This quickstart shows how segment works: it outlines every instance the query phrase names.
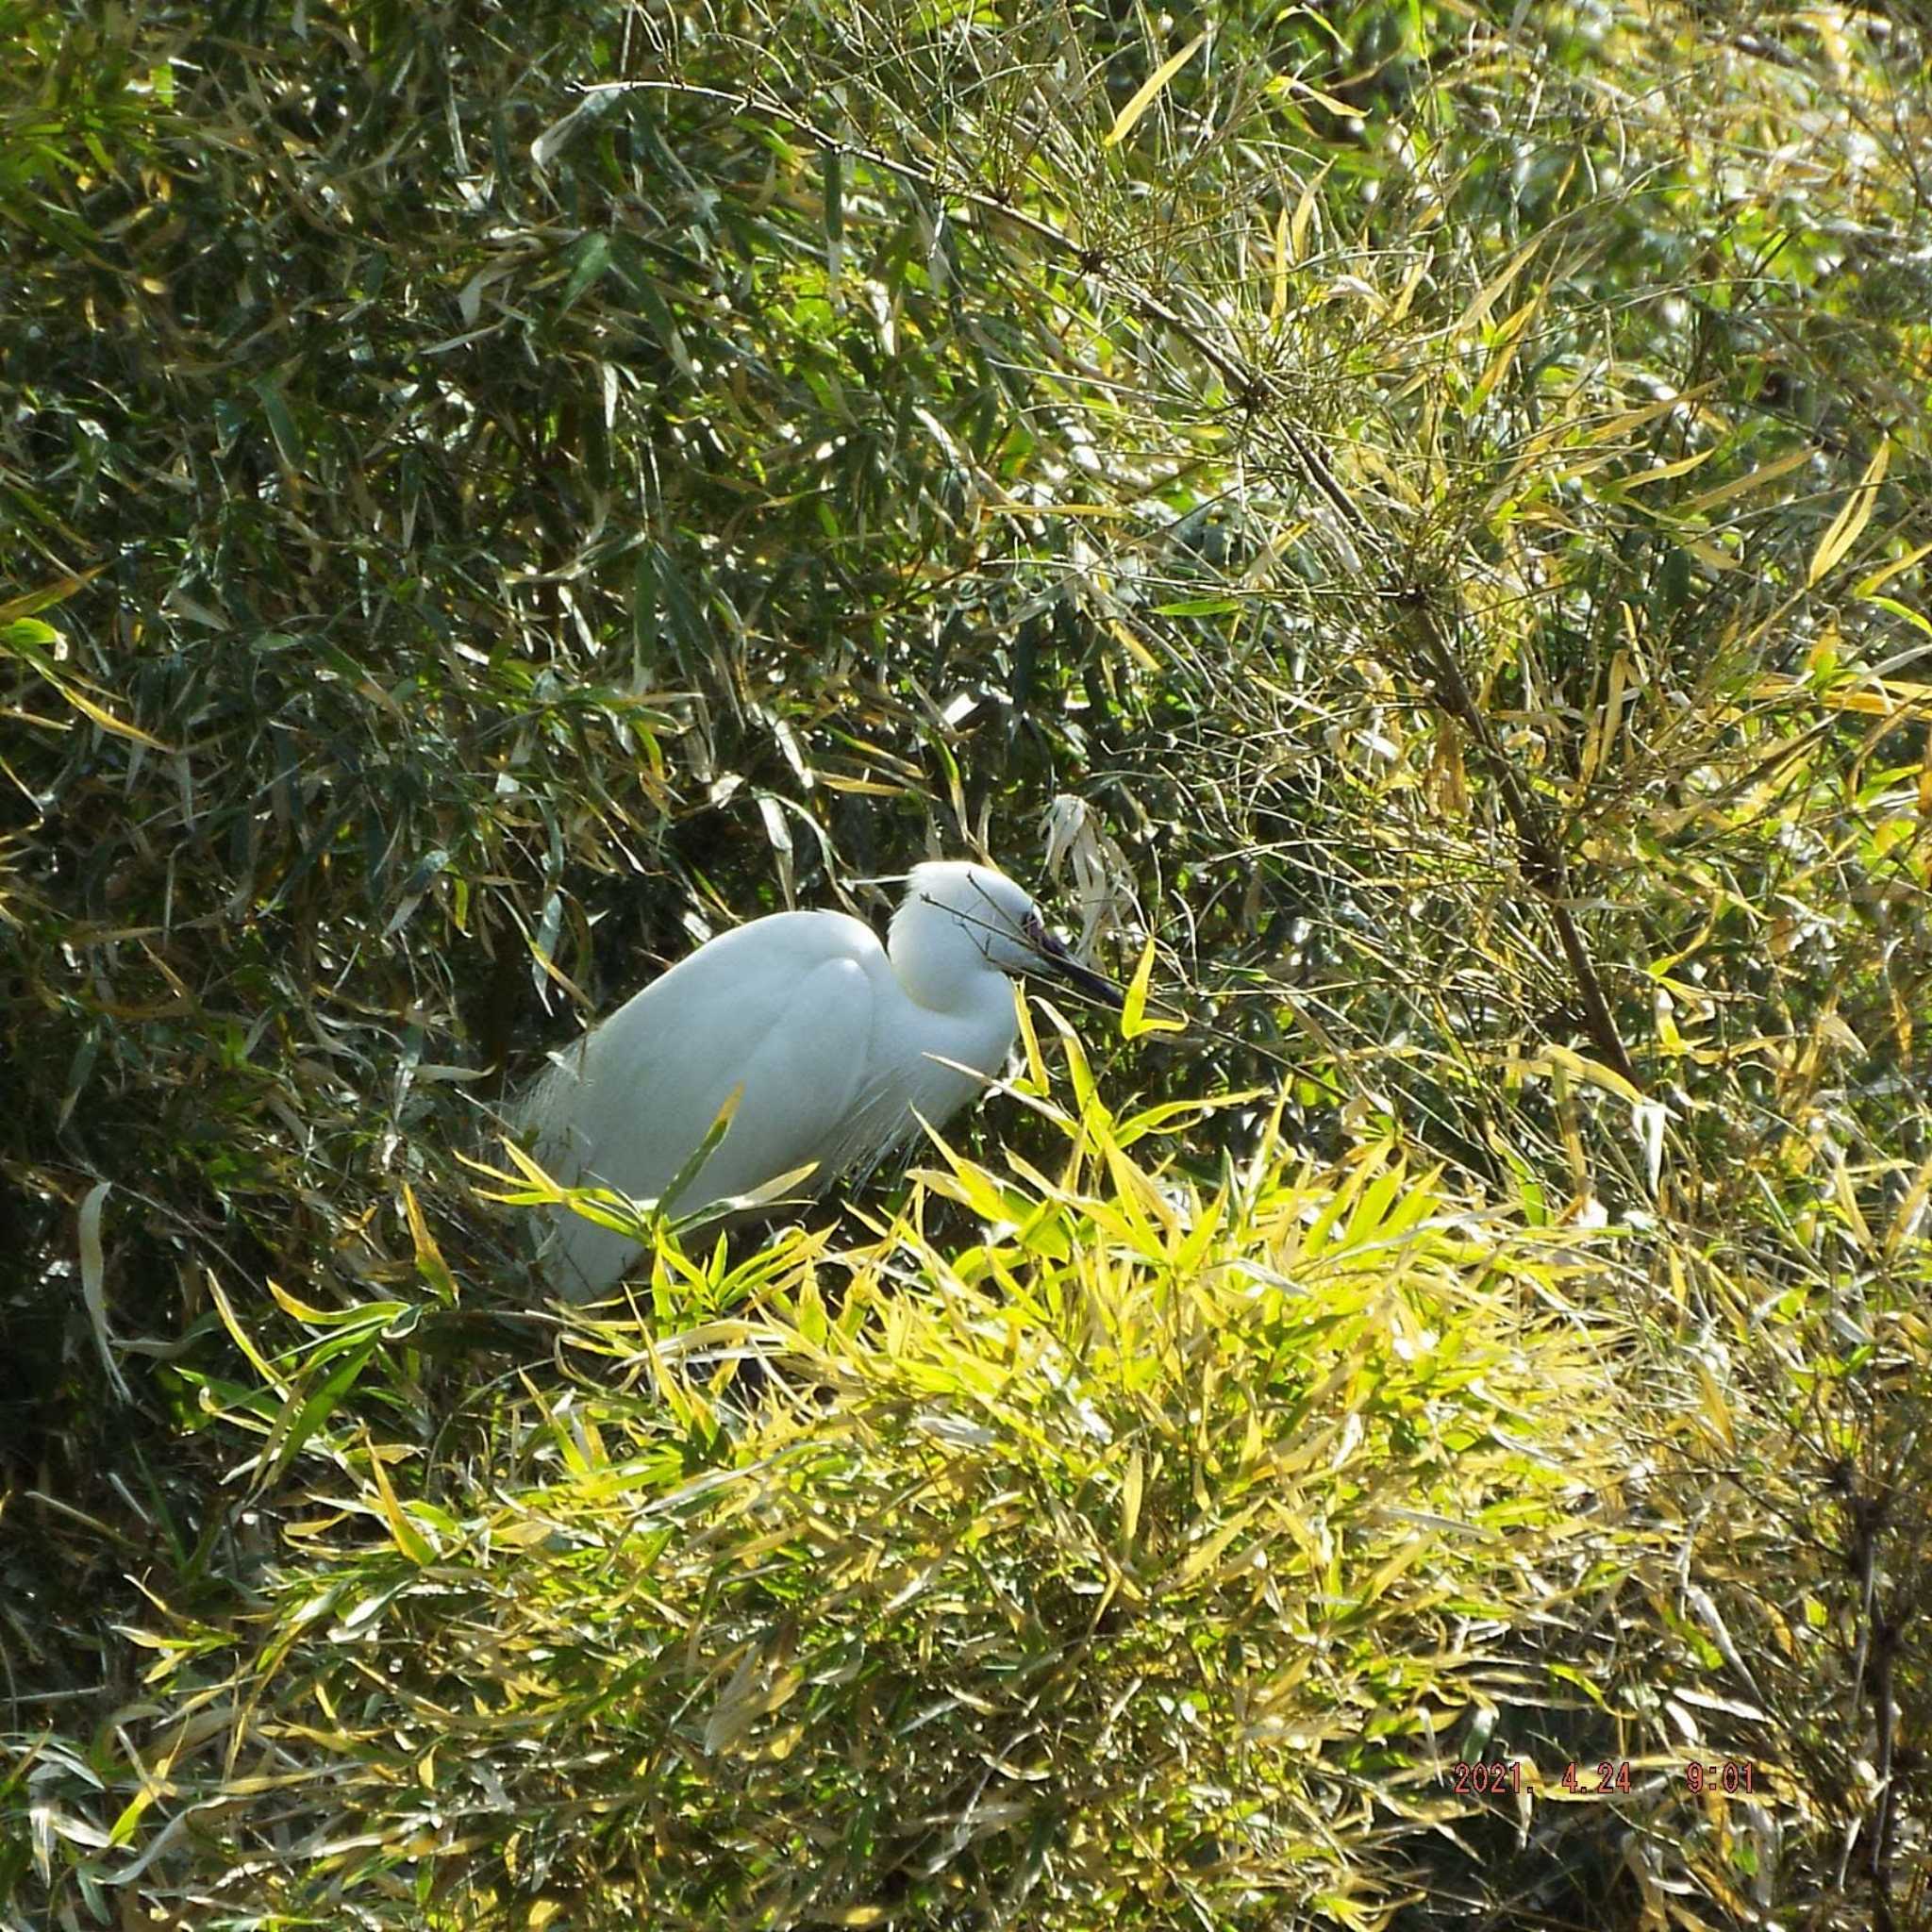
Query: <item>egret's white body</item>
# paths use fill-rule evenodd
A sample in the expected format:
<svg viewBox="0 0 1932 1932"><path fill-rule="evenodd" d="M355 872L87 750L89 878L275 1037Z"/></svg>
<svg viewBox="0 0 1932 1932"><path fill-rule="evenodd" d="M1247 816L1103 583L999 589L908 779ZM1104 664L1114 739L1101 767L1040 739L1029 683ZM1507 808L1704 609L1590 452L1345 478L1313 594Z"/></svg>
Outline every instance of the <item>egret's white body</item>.
<svg viewBox="0 0 1932 1932"><path fill-rule="evenodd" d="M794 911L764 917L713 939L643 990L559 1056L533 1090L522 1114L539 1161L560 1183L608 1187L638 1201L656 1200L691 1160L734 1091L742 1088L728 1127L670 1210L678 1219L744 1195L808 1164L813 1170L794 1192L822 1193L846 1168L873 1161L916 1135L920 1118L938 1127L978 1094L1006 1060L1018 1030L1009 974L1051 971L1117 1004L1115 989L1071 958L1023 889L990 866L944 861L915 867L885 946L862 922L838 911ZM565 1299L585 1300L610 1289L640 1250L637 1241L559 1208L541 1260L547 1282Z"/></svg>

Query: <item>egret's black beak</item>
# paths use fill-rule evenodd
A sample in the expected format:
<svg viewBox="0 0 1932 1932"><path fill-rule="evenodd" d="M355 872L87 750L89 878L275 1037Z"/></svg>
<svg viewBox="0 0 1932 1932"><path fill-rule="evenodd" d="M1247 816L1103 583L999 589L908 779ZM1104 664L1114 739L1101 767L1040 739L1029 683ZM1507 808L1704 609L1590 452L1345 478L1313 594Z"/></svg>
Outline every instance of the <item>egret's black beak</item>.
<svg viewBox="0 0 1932 1932"><path fill-rule="evenodd" d="M1044 965L1052 974L1082 991L1098 1004L1113 1009L1120 1009L1124 1004L1123 991L1104 975L1077 961L1061 940L1050 932L1043 932L1038 941L1037 950Z"/></svg>

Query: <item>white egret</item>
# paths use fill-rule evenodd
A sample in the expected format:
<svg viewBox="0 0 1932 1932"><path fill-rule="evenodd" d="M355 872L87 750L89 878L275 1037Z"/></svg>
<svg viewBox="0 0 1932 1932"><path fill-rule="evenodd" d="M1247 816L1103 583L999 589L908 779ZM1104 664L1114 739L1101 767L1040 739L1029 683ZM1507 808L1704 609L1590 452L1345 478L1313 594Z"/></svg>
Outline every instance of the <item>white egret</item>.
<svg viewBox="0 0 1932 1932"><path fill-rule="evenodd" d="M764 917L711 939L558 1055L520 1110L537 1159L560 1183L610 1188L638 1201L656 1200L688 1166L735 1091L741 1090L726 1131L667 1208L680 1218L746 1194L810 1163L801 1192L823 1193L845 1169L872 1163L917 1135L919 1118L940 1127L998 1073L1017 1036L1010 974L1048 973L1118 1007L1119 990L1074 958L1021 887L991 867L950 860L915 866L884 947L868 925L840 911L792 911ZM559 1208L540 1264L551 1288L565 1299L586 1300L609 1290L641 1249L638 1242Z"/></svg>

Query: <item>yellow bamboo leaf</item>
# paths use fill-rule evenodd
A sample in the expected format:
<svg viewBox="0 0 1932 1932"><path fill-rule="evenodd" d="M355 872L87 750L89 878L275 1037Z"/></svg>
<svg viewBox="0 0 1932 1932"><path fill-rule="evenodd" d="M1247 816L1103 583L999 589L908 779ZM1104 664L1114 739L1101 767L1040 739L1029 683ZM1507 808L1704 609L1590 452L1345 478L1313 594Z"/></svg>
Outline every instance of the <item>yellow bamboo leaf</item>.
<svg viewBox="0 0 1932 1932"><path fill-rule="evenodd" d="M457 1285L409 1184L406 1181L403 1186L406 1215L414 1246L417 1265L426 1282L446 1302L453 1304L458 1298Z"/></svg>
<svg viewBox="0 0 1932 1932"><path fill-rule="evenodd" d="M34 666L72 707L80 711L104 730L165 753L176 749L139 727L119 718L92 700L75 686L56 675L43 664Z"/></svg>
<svg viewBox="0 0 1932 1932"><path fill-rule="evenodd" d="M1809 461L1815 453L1809 445L1805 445L1773 461L1686 500L1678 508L1685 513L1702 512L1764 487Z"/></svg>
<svg viewBox="0 0 1932 1932"><path fill-rule="evenodd" d="M904 785L888 784L879 781L841 776L821 771L815 774L817 781L832 791L857 795L898 798L906 794L907 789Z"/></svg>
<svg viewBox="0 0 1932 1932"><path fill-rule="evenodd" d="M1185 1022L1175 1019L1147 1016L1146 1009L1155 954L1155 941L1150 935L1124 998L1121 1025L1122 1039L1131 1040L1146 1033L1185 1031Z"/></svg>
<svg viewBox="0 0 1932 1932"><path fill-rule="evenodd" d="M805 1672L791 1662L791 1641L782 1629L768 1648L759 1644L750 1645L707 1722L703 1749L712 1756L734 1749L758 1720L781 1707L804 1683Z"/></svg>
<svg viewBox="0 0 1932 1932"><path fill-rule="evenodd" d="M1013 991L1019 1034L1026 1063L1026 1073L1023 1079L1015 1084L1018 1091L1030 1092L1037 1096L1044 1096L1050 1090L1050 1084L1029 1003L1025 996L1024 983L1015 981Z"/></svg>
<svg viewBox="0 0 1932 1932"><path fill-rule="evenodd" d="M1492 280L1473 300L1452 329L1452 337L1464 335L1482 324L1495 301L1506 291L1541 245L1540 240L1532 240L1518 251Z"/></svg>
<svg viewBox="0 0 1932 1932"><path fill-rule="evenodd" d="M1336 96L1329 94L1292 75L1281 75L1269 84L1272 91L1295 94L1312 102L1327 112L1340 118L1359 120L1363 118L1361 109Z"/></svg>
<svg viewBox="0 0 1932 1932"><path fill-rule="evenodd" d="M1512 363L1525 327L1541 305L1541 292L1538 291L1500 325L1494 349L1488 366L1477 383L1465 411L1468 416L1475 415Z"/></svg>
<svg viewBox="0 0 1932 1932"><path fill-rule="evenodd" d="M1735 1436L1730 1410L1721 1389L1706 1364L1692 1357L1703 1397L1703 1414L1712 1432L1726 1449L1735 1448Z"/></svg>
<svg viewBox="0 0 1932 1932"><path fill-rule="evenodd" d="M0 623L8 623L58 604L72 596L108 566L102 564L70 575L0 603Z"/></svg>
<svg viewBox="0 0 1932 1932"><path fill-rule="evenodd" d="M1865 599L1900 619L1928 637L1932 637L1932 621L1897 599L1883 594Z"/></svg>
<svg viewBox="0 0 1932 1932"><path fill-rule="evenodd" d="M1713 446L1685 458L1655 466L1650 469L1618 480L1618 488L1629 489L1669 479L1688 473L1702 465L1717 453L1717 445Z"/></svg>
<svg viewBox="0 0 1932 1932"><path fill-rule="evenodd" d="M1932 1158L1928 1158L1920 1167L1911 1184L1893 1215L1885 1239L1884 1258L1889 1262L1894 1259L1905 1242L1920 1238L1921 1220L1928 1196L1932 1191Z"/></svg>
<svg viewBox="0 0 1932 1932"><path fill-rule="evenodd" d="M286 1385L265 1360L241 1324L211 1271L208 1274L208 1288L221 1322L250 1365L265 1383L282 1394L288 1393Z"/></svg>
<svg viewBox="0 0 1932 1932"><path fill-rule="evenodd" d="M1861 1253L1868 1255L1874 1253L1874 1243L1871 1229L1861 1210L1846 1162L1841 1156L1836 1162L1833 1174L1833 1192L1845 1224L1851 1232Z"/></svg>
<svg viewBox="0 0 1932 1932"><path fill-rule="evenodd" d="M1932 685L1889 680L1874 680L1871 685L1859 687L1843 686L1822 691L1812 690L1801 680L1774 673L1756 678L1750 690L1754 697L1770 700L1801 699L1825 709L1890 720L1932 706Z"/></svg>
<svg viewBox="0 0 1932 1932"><path fill-rule="evenodd" d="M1706 384L1694 389L1660 398L1607 419L1591 426L1578 440L1583 446L1593 447L1618 439L1693 402L1707 391L1711 385Z"/></svg>
<svg viewBox="0 0 1932 1932"><path fill-rule="evenodd" d="M1178 53L1163 62L1123 107L1110 130L1103 139L1102 146L1111 148L1124 140L1173 78L1208 39L1208 30L1204 29Z"/></svg>
<svg viewBox="0 0 1932 1932"><path fill-rule="evenodd" d="M1119 1532L1119 1551L1124 1558L1131 1555L1136 1538L1144 1490L1145 1470L1143 1457L1138 1449L1129 1455L1123 1490ZM1932 1171L1932 1162L1928 1162L1928 1171Z"/></svg>
<svg viewBox="0 0 1932 1932"><path fill-rule="evenodd" d="M1237 1537L1244 1531L1260 1507L1258 1503L1249 1506L1192 1550L1163 1582L1163 1593L1187 1587L1202 1575L1224 1552Z"/></svg>
<svg viewBox="0 0 1932 1932"><path fill-rule="evenodd" d="M1594 730L1587 744L1578 781L1580 790L1588 787L1598 771L1607 766L1622 722L1624 695L1631 681L1632 665L1626 652L1620 648L1613 655L1609 671L1607 695Z"/></svg>
<svg viewBox="0 0 1932 1932"><path fill-rule="evenodd" d="M1123 521L1136 513L1119 506L1094 503L1036 504L1009 500L985 505L988 513L1028 518L1063 517Z"/></svg>
<svg viewBox="0 0 1932 1932"><path fill-rule="evenodd" d="M1560 1070L1586 1083L1611 1092L1633 1104L1642 1103L1643 1094L1621 1074L1598 1061L1581 1055L1567 1047L1553 1042L1546 1045L1539 1060L1547 1064L1552 1071Z"/></svg>
<svg viewBox="0 0 1932 1932"><path fill-rule="evenodd" d="M1881 441L1860 480L1818 545L1807 574L1807 584L1816 585L1844 558L1863 530L1874 508L1877 492L1889 464L1890 441Z"/></svg>
<svg viewBox="0 0 1932 1932"><path fill-rule="evenodd" d="M1862 598L1869 598L1892 577L1914 565L1932 553L1932 541L1915 548L1903 557L1883 565L1860 580L1855 589L1854 595Z"/></svg>
<svg viewBox="0 0 1932 1932"><path fill-rule="evenodd" d="M1274 289L1271 309L1271 322L1278 323L1286 309L1288 295L1288 273L1292 258L1290 227L1290 212L1285 203L1277 214L1274 236Z"/></svg>
<svg viewBox="0 0 1932 1932"><path fill-rule="evenodd" d="M1306 186L1299 199L1288 230L1290 259L1298 264L1306 256L1307 236L1316 207L1316 193L1333 163L1325 163L1315 178Z"/></svg>
<svg viewBox="0 0 1932 1932"><path fill-rule="evenodd" d="M405 1557L420 1568L435 1561L436 1549L408 1520L389 1480L380 1452L365 1430L364 1441L377 1494L378 1507L391 1531L393 1542Z"/></svg>
<svg viewBox="0 0 1932 1932"><path fill-rule="evenodd" d="M1660 1052L1670 1058L1681 1057L1686 1050L1686 1044L1673 1016L1673 1001L1667 991L1660 987L1654 1000L1654 1024Z"/></svg>
<svg viewBox="0 0 1932 1932"><path fill-rule="evenodd" d="M1109 619L1107 628L1142 669L1152 672L1159 669L1158 662L1124 624L1116 619Z"/></svg>
<svg viewBox="0 0 1932 1932"><path fill-rule="evenodd" d="M1391 325L1400 321L1407 314L1417 290L1432 264L1432 258L1424 253L1413 263L1385 318L1386 322Z"/></svg>
<svg viewBox="0 0 1932 1932"><path fill-rule="evenodd" d="M1374 1573L1358 1594L1357 1601L1363 1604L1374 1603L1382 1597L1388 1588L1417 1563L1432 1553L1434 1540L1418 1534L1410 1536Z"/></svg>
<svg viewBox="0 0 1932 1932"><path fill-rule="evenodd" d="M1887 990L1889 1008L1895 1041L1902 1061L1909 1064L1916 1024L1911 1005L1895 984L1888 980ZM1909 838L1910 821L1892 821L1902 831L1902 837Z"/></svg>
<svg viewBox="0 0 1932 1932"><path fill-rule="evenodd" d="M1618 459L1620 452L1605 450L1571 460L1544 473L1541 481L1550 487L1593 474L1607 467ZM1423 370L1401 393L1424 385L1428 372ZM1527 465L1519 464L1517 474L1523 474Z"/></svg>

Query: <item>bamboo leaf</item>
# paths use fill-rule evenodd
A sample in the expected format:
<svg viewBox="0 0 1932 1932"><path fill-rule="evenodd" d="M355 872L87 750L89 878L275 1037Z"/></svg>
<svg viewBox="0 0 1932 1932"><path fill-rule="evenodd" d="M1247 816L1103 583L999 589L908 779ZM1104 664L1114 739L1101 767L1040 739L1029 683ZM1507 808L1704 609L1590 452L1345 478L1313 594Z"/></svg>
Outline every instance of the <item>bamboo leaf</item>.
<svg viewBox="0 0 1932 1932"><path fill-rule="evenodd" d="M1870 597L1894 576L1918 563L1932 552L1932 541L1917 546L1905 555L1881 566L1860 580L1856 587L1854 594L1860 597Z"/></svg>
<svg viewBox="0 0 1932 1932"><path fill-rule="evenodd" d="M1358 121L1363 118L1362 109L1339 97L1324 92L1293 75L1282 75L1269 82L1269 92L1295 96L1311 102L1326 112L1341 119Z"/></svg>
<svg viewBox="0 0 1932 1932"><path fill-rule="evenodd" d="M839 150L827 148L822 155L824 218L828 293L836 298L841 279L844 247L843 158Z"/></svg>
<svg viewBox="0 0 1932 1932"><path fill-rule="evenodd" d="M1475 386L1464 413L1472 417L1479 412L1487 399L1512 363L1525 327L1541 308L1543 294L1540 291L1524 304L1500 325L1491 361Z"/></svg>
<svg viewBox="0 0 1932 1932"><path fill-rule="evenodd" d="M1286 310L1288 296L1288 275L1292 258L1290 229L1290 212L1285 203L1277 214L1274 241L1274 285L1270 314L1271 323L1278 323Z"/></svg>
<svg viewBox="0 0 1932 1932"><path fill-rule="evenodd" d="M1521 247L1493 279L1480 291L1450 330L1451 338L1465 335L1482 324L1495 301L1505 292L1524 267L1536 253L1541 242L1539 237Z"/></svg>
<svg viewBox="0 0 1932 1932"><path fill-rule="evenodd" d="M1864 529L1875 505L1877 491L1889 465L1890 447L1890 441L1881 442L1853 493L1826 531L1812 558L1807 575L1807 585L1815 586L1844 558Z"/></svg>
<svg viewBox="0 0 1932 1932"><path fill-rule="evenodd" d="M0 624L7 624L64 601L74 595L106 569L105 564L69 575L0 603Z"/></svg>
<svg viewBox="0 0 1932 1932"><path fill-rule="evenodd" d="M1616 480L1618 489L1626 490L1666 480L1687 474L1700 466L1717 454L1717 444L1685 458L1655 466L1650 469Z"/></svg>
<svg viewBox="0 0 1932 1932"><path fill-rule="evenodd" d="M584 237L572 252L574 263L559 304L559 313L569 310L588 289L602 276L611 258L612 250L609 237L594 232Z"/></svg>
<svg viewBox="0 0 1932 1932"><path fill-rule="evenodd" d="M1124 998L1120 1031L1124 1040L1131 1040L1147 1033L1171 1033L1185 1031L1185 1022L1176 1019L1146 1016L1146 1008L1155 956L1155 941L1150 934Z"/></svg>
<svg viewBox="0 0 1932 1932"><path fill-rule="evenodd" d="M389 1527L395 1546L411 1564L422 1567L433 1562L437 1554L434 1547L409 1521L389 1479L380 1450L364 1431L364 1444L377 1493L379 1511Z"/></svg>
<svg viewBox="0 0 1932 1932"><path fill-rule="evenodd" d="M1161 64L1123 107L1110 130L1103 139L1102 147L1111 148L1123 141L1174 77L1208 40L1209 30L1204 29L1179 52Z"/></svg>
<svg viewBox="0 0 1932 1932"><path fill-rule="evenodd" d="M1676 508L1686 514L1705 511L1764 487L1808 462L1815 453L1807 443L1785 456L1684 501Z"/></svg>

